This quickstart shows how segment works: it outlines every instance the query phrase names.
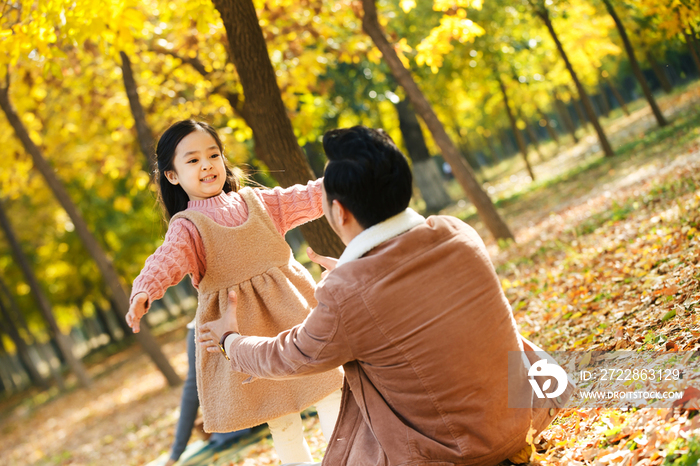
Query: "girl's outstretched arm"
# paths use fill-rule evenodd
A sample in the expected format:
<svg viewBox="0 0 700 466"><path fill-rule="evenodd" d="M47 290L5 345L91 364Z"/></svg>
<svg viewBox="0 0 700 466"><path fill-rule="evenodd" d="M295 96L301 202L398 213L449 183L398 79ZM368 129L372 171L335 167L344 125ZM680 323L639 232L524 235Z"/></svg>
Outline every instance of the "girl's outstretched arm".
<svg viewBox="0 0 700 466"><path fill-rule="evenodd" d="M171 223L162 245L147 259L144 267L139 275L134 281L130 301L130 310L127 316L127 323L137 333L139 319L148 311L153 300L160 299L168 288L180 282L187 273L192 275L194 284L196 287L203 276L206 269L206 258L201 237L195 226L189 221L185 219L176 219Z"/></svg>
<svg viewBox="0 0 700 466"><path fill-rule="evenodd" d="M273 189L255 190L264 204L277 229L283 236L288 231L298 226L323 216L322 197L322 189L323 177L303 185L296 185L286 188L277 187Z"/></svg>

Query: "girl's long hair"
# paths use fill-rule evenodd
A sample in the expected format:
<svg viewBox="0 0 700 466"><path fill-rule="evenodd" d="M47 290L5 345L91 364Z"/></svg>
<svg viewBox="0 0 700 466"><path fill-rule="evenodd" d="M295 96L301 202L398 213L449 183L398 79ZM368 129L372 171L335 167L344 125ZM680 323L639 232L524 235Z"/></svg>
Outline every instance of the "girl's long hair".
<svg viewBox="0 0 700 466"><path fill-rule="evenodd" d="M237 192L240 188L240 181L234 174L224 154L223 144L215 129L209 123L189 119L176 122L163 133L158 142L156 150L157 166L155 174L159 189L158 199L162 206L167 220L179 212L184 210L188 207L189 198L181 186L171 184L164 173L175 169L173 163L176 148L182 139L193 132L199 130L205 131L213 137L220 150L224 161L226 178L223 188L224 193Z"/></svg>

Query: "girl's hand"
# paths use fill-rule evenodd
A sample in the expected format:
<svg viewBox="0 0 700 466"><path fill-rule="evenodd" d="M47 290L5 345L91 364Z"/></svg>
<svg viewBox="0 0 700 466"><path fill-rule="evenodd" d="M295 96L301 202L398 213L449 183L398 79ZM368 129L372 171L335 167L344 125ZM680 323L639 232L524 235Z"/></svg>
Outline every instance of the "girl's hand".
<svg viewBox="0 0 700 466"><path fill-rule="evenodd" d="M235 291L230 291L228 295L229 303L227 310L220 319L206 323L198 327L198 339L202 347L209 352L219 352L219 343L221 336L228 331L238 332L238 328L236 316L237 298Z"/></svg>
<svg viewBox="0 0 700 466"><path fill-rule="evenodd" d="M126 321L128 325L132 329L134 333L139 333L140 329L140 320L147 311L146 306L148 299L148 295L144 292L138 292L133 299L126 317Z"/></svg>
<svg viewBox="0 0 700 466"><path fill-rule="evenodd" d="M338 261L338 259L330 257L320 255L316 253L309 247L307 249L307 255L311 261L320 265L326 269L321 276L322 280L326 277L329 272L335 269Z"/></svg>

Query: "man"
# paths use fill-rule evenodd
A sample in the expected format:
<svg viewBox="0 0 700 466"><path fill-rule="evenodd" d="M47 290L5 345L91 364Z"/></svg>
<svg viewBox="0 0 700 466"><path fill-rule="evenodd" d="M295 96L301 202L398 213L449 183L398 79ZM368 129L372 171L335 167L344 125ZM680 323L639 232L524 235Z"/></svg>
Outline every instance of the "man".
<svg viewBox="0 0 700 466"><path fill-rule="evenodd" d="M347 247L338 261L309 255L330 270L315 290L319 304L303 323L273 338L245 337L236 334L235 312L201 327L199 340L210 351L219 351L219 336L234 370L262 378L282 378L317 373L343 365L345 374L341 412L322 464L331 466L448 465L495 464L520 452L527 444L528 433L539 432L548 425L570 394L570 390L557 399L533 400L525 366L520 360L509 368L509 352L523 352L523 343L483 242L471 227L453 217L435 216L426 219L407 207L412 193L412 176L406 159L384 132L361 127L326 132L323 142L328 161L324 178L324 215ZM508 406L509 389L528 402L526 409Z"/></svg>

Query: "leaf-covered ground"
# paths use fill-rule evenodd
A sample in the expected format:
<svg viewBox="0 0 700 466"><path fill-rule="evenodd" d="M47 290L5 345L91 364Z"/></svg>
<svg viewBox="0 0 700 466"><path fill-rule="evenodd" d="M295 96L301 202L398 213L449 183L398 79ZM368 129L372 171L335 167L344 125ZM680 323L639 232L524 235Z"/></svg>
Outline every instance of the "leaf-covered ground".
<svg viewBox="0 0 700 466"><path fill-rule="evenodd" d="M700 149L700 101L697 90L666 100L667 108L676 106L672 126L658 130L643 112L628 119L627 135L618 147L619 156L611 160L599 158L583 162L585 166L557 176L558 181L520 196L505 210L519 210L520 228L516 227L518 244L502 250L492 247L493 258L522 333L548 350L634 350L697 351L700 347ZM696 464L700 458L700 418L695 410L570 410L562 414L553 426L544 433L531 460L532 464L618 464L623 465Z"/></svg>
<svg viewBox="0 0 700 466"><path fill-rule="evenodd" d="M483 234L522 332L546 350L630 349L692 351L700 348L700 139L700 85L695 85L659 100L672 122L668 128L657 129L647 107L640 103L631 116L607 122L606 128L619 155L609 160L597 155L593 135L536 165L537 183L527 183L517 169L489 185L517 238L517 244L500 249L476 221L469 220ZM178 413L181 388L171 389L136 345L89 367L95 379L94 387L58 395L55 391L12 398L0 404L0 465L143 465L165 454L171 445ZM700 455L700 417L692 410L569 410L562 414L536 443L530 464L602 464L631 465L696 464ZM205 464L250 465L279 464L268 438L240 450L218 453ZM178 328L161 337L164 350L182 377L186 373L185 330ZM314 456L319 459L325 446L315 417L304 420ZM448 212L468 218L469 209L456 207Z"/></svg>

